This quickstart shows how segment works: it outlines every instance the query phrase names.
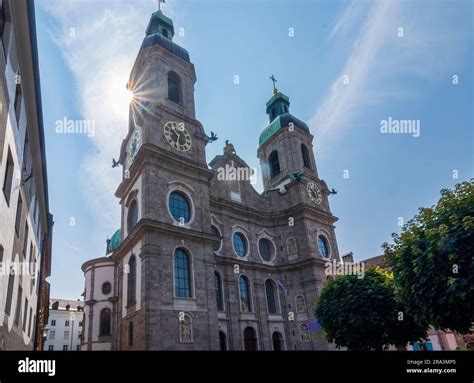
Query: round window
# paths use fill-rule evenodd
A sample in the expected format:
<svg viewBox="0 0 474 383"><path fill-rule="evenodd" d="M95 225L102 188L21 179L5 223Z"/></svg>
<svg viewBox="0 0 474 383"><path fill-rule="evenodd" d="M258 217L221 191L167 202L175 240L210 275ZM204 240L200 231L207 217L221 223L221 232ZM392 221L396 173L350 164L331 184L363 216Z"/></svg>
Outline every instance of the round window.
<svg viewBox="0 0 474 383"><path fill-rule="evenodd" d="M274 251L275 249L273 244L269 239L265 238L261 238L259 241L259 251L262 258L266 261L271 261L274 255Z"/></svg>
<svg viewBox="0 0 474 383"><path fill-rule="evenodd" d="M247 242L245 236L241 233L236 232L238 233L234 233L233 238L233 245L234 249L238 256L242 257L246 256L247 252Z"/></svg>
<svg viewBox="0 0 474 383"><path fill-rule="evenodd" d="M211 228L214 235L221 237L221 234L217 228L213 225L212 224ZM216 252L221 248L222 241L220 241L213 245L213 251Z"/></svg>
<svg viewBox="0 0 474 383"><path fill-rule="evenodd" d="M191 215L191 211L190 204L187 198L183 193L175 191L170 194L169 199L169 208L173 218L177 221L186 223L190 221Z"/></svg>
<svg viewBox="0 0 474 383"><path fill-rule="evenodd" d="M102 293L105 295L107 295L111 293L112 287L110 282L104 282L102 286Z"/></svg>
<svg viewBox="0 0 474 383"><path fill-rule="evenodd" d="M326 258L329 257L329 247L327 239L324 236L320 235L318 237L318 243L319 251L322 256Z"/></svg>

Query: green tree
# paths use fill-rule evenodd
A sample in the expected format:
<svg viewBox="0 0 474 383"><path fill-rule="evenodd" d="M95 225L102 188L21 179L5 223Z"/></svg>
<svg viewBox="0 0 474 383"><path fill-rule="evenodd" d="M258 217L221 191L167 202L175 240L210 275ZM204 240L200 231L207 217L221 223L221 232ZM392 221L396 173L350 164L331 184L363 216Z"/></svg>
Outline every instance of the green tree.
<svg viewBox="0 0 474 383"><path fill-rule="evenodd" d="M379 350L386 349L391 344L402 346L426 337L426 326L417 325L400 307L395 295L395 288L392 274L377 268L369 267L362 278L352 275L339 276L329 281L322 291L317 303L315 312L316 316L322 323L322 327L326 334L327 340L334 343L339 347L346 347L350 350Z"/></svg>
<svg viewBox="0 0 474 383"><path fill-rule="evenodd" d="M401 235L393 234L394 243L390 245L386 243L383 245L387 262L394 274L398 294L403 305L416 321L422 323L427 322L437 329L449 329L464 333L468 333L474 318L474 182L458 183L453 190L442 190L440 199L436 205L429 208L421 208L418 214L404 226Z"/></svg>

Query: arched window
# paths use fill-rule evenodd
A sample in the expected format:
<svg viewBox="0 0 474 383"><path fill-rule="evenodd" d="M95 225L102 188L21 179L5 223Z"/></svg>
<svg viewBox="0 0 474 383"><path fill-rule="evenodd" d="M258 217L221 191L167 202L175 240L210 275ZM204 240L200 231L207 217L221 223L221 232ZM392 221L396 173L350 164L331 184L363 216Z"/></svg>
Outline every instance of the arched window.
<svg viewBox="0 0 474 383"><path fill-rule="evenodd" d="M167 29L163 28L162 30L162 34L165 38L169 38L169 34Z"/></svg>
<svg viewBox="0 0 474 383"><path fill-rule="evenodd" d="M288 255L297 253L297 246L295 238L291 237L287 239L287 251Z"/></svg>
<svg viewBox="0 0 474 383"><path fill-rule="evenodd" d="M217 310L222 311L224 310L223 296L222 281L220 274L217 271L214 273L215 281L216 298L217 304Z"/></svg>
<svg viewBox="0 0 474 383"><path fill-rule="evenodd" d="M265 238L261 238L258 243L259 248L259 252L262 258L266 261L270 261L273 259L275 252L275 247L274 245L269 239Z"/></svg>
<svg viewBox="0 0 474 383"><path fill-rule="evenodd" d="M169 199L169 208L172 215L175 220L180 222L187 223L190 221L191 215L191 211L190 204L187 197L183 193L175 191L170 194Z"/></svg>
<svg viewBox="0 0 474 383"><path fill-rule="evenodd" d="M240 194L240 183L238 179L235 179L231 178L230 183L230 187L231 193Z"/></svg>
<svg viewBox="0 0 474 383"><path fill-rule="evenodd" d="M127 231L129 234L137 223L138 219L138 208L137 201L133 200L130 204L128 208L127 223Z"/></svg>
<svg viewBox="0 0 474 383"><path fill-rule="evenodd" d="M279 310L277 308L277 294L278 294L275 282L271 279L267 279L265 282L265 286L267 302L268 313L272 314L276 314Z"/></svg>
<svg viewBox="0 0 474 383"><path fill-rule="evenodd" d="M6 304L5 309L5 313L9 315L11 312L11 308L13 296L14 281L15 277L14 270L13 268L10 270L8 282L7 293Z"/></svg>
<svg viewBox="0 0 474 383"><path fill-rule="evenodd" d="M304 167L311 169L311 162L308 148L303 144L301 144L301 149L303 161Z"/></svg>
<svg viewBox="0 0 474 383"><path fill-rule="evenodd" d="M299 327L300 337L300 341L304 343L306 343L311 342L311 338L309 332L308 327L306 323L302 323Z"/></svg>
<svg viewBox="0 0 474 383"><path fill-rule="evenodd" d="M329 245L327 240L324 236L320 235L318 237L318 245L319 251L322 256L326 258L329 257Z"/></svg>
<svg viewBox="0 0 474 383"><path fill-rule="evenodd" d="M283 349L283 338L281 333L276 331L277 332L274 332L272 336L273 350L276 351L282 351Z"/></svg>
<svg viewBox="0 0 474 383"><path fill-rule="evenodd" d="M129 322L128 327L128 345L129 347L133 346L133 322Z"/></svg>
<svg viewBox="0 0 474 383"><path fill-rule="evenodd" d="M244 347L245 351L257 351L257 338L255 330L251 327L247 327L244 331Z"/></svg>
<svg viewBox="0 0 474 383"><path fill-rule="evenodd" d="M106 308L101 310L100 315L100 325L99 336L110 336L111 334L111 313L110 309Z"/></svg>
<svg viewBox="0 0 474 383"><path fill-rule="evenodd" d="M181 80L178 74L172 71L168 73L168 99L173 102L177 104L181 104Z"/></svg>
<svg viewBox="0 0 474 383"><path fill-rule="evenodd" d="M251 295L250 286L248 278L244 276L240 276L239 281L240 298L241 306L241 311L245 313L252 312L252 308Z"/></svg>
<svg viewBox="0 0 474 383"><path fill-rule="evenodd" d="M270 155L269 157L270 171L271 178L275 177L276 175L280 174L280 168L278 152L277 151L273 151Z"/></svg>
<svg viewBox="0 0 474 383"><path fill-rule="evenodd" d="M221 237L221 233L220 232L217 228L216 226L212 225L211 228L214 235ZM222 240L213 245L213 251L216 252L220 250L222 242Z"/></svg>
<svg viewBox="0 0 474 383"><path fill-rule="evenodd" d="M245 237L242 233L238 232L237 232L233 234L233 245L234 249L238 256L243 257L247 255L247 242Z"/></svg>
<svg viewBox="0 0 474 383"><path fill-rule="evenodd" d="M305 300L303 296L304 295L297 295L295 299L296 311L297 313L301 313L306 312L306 307Z"/></svg>
<svg viewBox="0 0 474 383"><path fill-rule="evenodd" d="M136 260L135 255L132 255L128 263L127 287L127 303L128 305L132 305L136 303Z"/></svg>
<svg viewBox="0 0 474 383"><path fill-rule="evenodd" d="M221 331L219 331L219 337L220 347L220 351L226 351L227 349L227 345L226 336L225 332Z"/></svg>
<svg viewBox="0 0 474 383"><path fill-rule="evenodd" d="M174 259L175 283L175 296L182 298L192 298L191 283L191 273L190 260L189 256L185 250L179 248L175 250Z"/></svg>
<svg viewBox="0 0 474 383"><path fill-rule="evenodd" d="M180 343L191 343L193 342L193 338L192 319L189 314L184 314L181 318L180 316L179 325L179 337Z"/></svg>

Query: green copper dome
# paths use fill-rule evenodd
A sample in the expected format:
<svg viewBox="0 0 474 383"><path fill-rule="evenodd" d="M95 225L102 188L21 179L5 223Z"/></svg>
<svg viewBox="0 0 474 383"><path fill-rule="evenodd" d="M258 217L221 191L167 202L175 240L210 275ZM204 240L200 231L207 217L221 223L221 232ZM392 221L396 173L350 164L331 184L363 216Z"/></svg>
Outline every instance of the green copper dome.
<svg viewBox="0 0 474 383"><path fill-rule="evenodd" d="M187 50L174 43L172 40L174 36L174 28L172 20L166 16L160 10L153 13L146 30L146 35L142 44L142 49L158 44L184 60L190 63L190 58Z"/></svg>
<svg viewBox="0 0 474 383"><path fill-rule="evenodd" d="M107 245L106 254L108 254L114 251L120 247L121 241L122 233L121 229L118 229L112 236L111 238L107 240Z"/></svg>
<svg viewBox="0 0 474 383"><path fill-rule="evenodd" d="M289 109L290 102L288 97L276 89L273 90L274 94L266 104L266 111L269 117L270 123L262 132L259 138L259 145L262 145L281 129L287 127L291 122L296 127L301 129L309 133L309 128L307 124L290 114Z"/></svg>
<svg viewBox="0 0 474 383"><path fill-rule="evenodd" d="M289 100L288 96L277 90L266 104L267 112L268 113L271 107L279 100L283 101L283 103L289 106L290 103Z"/></svg>
<svg viewBox="0 0 474 383"><path fill-rule="evenodd" d="M149 36L155 34L159 34L163 36L172 40L174 33L174 28L172 20L166 16L159 10L152 14L152 15L146 30L146 35Z"/></svg>
<svg viewBox="0 0 474 383"><path fill-rule="evenodd" d="M299 128L310 134L309 126L304 122L295 117L289 113L285 113L276 117L261 133L259 139L259 145L262 145L281 129L287 127L292 122L296 128Z"/></svg>

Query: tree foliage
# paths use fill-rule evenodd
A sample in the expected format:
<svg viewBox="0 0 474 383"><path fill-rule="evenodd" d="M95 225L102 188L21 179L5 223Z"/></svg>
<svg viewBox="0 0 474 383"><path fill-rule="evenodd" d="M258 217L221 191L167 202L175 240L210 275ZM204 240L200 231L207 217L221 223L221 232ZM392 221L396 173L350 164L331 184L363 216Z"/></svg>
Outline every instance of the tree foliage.
<svg viewBox="0 0 474 383"><path fill-rule="evenodd" d="M464 333L468 333L474 318L474 182L458 183L453 190L442 190L440 199L436 205L429 208L421 208L416 216L405 225L400 235L393 234L394 244L383 244L387 262L394 274L398 294L402 303L417 322L426 322L438 329L449 329Z"/></svg>
<svg viewBox="0 0 474 383"><path fill-rule="evenodd" d="M327 340L334 343L339 347L346 347L350 350L379 350L386 349L390 344L403 345L426 337L426 326L417 325L400 307L395 295L393 275L378 268L369 267L362 279L355 275L338 276L333 280L329 281L322 291L316 306L316 316L322 323L322 327L326 334Z"/></svg>

